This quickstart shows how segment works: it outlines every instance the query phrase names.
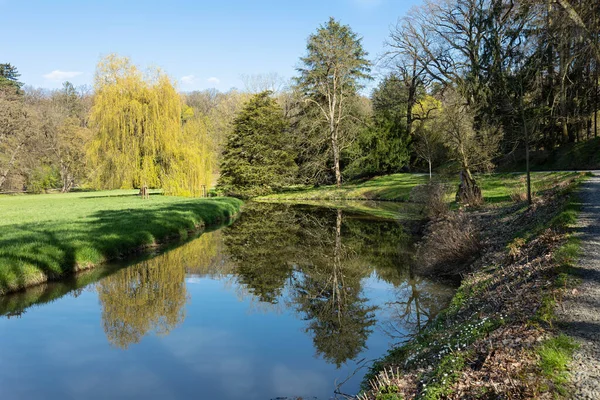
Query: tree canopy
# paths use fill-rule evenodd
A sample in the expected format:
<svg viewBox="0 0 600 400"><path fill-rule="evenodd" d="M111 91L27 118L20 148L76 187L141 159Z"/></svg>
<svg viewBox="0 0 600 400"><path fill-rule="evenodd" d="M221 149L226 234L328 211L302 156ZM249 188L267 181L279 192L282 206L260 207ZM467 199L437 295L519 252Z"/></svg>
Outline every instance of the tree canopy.
<svg viewBox="0 0 600 400"><path fill-rule="evenodd" d="M182 120L182 100L168 76L156 69L144 74L126 58L110 55L99 63L95 78L95 97L90 119L96 134L89 151L90 160L97 166L92 177L95 186L101 188L130 188L144 186L162 188L166 194L195 195L202 193L201 185L209 185L212 166L210 155L201 123L195 122L184 124Z"/></svg>
<svg viewBox="0 0 600 400"><path fill-rule="evenodd" d="M318 116L325 122L326 128L322 131L329 139L336 185L341 185L342 179L340 163L345 136L349 132L344 128L344 122L352 117L348 111L348 105L361 87L361 81L369 78L370 63L367 59L367 52L363 49L362 40L348 25L343 25L331 17L326 24L320 26L316 33L309 36L307 44L307 54L300 59L301 65L298 69L299 75L296 80L297 87L303 93L305 100L318 108Z"/></svg>
<svg viewBox="0 0 600 400"><path fill-rule="evenodd" d="M233 131L229 136L223 152L223 160L221 164L221 176L218 184L227 191L243 194L251 194L264 193L291 183L295 180L297 170L292 149L288 135L289 124L284 118L282 109L271 96L271 92L266 91L253 96L239 113L233 122Z"/></svg>

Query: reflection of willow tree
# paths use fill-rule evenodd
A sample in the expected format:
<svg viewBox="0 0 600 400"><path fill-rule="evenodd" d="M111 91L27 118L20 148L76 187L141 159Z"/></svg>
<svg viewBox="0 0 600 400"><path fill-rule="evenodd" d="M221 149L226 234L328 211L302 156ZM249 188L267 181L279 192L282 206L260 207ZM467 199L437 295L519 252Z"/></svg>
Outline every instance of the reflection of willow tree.
<svg viewBox="0 0 600 400"><path fill-rule="evenodd" d="M164 336L184 321L187 296L185 284L186 269L197 269L199 265L204 265L215 259L217 248L215 244L216 235L206 234L195 240L153 258L123 269L99 282L97 288L102 306L103 326L108 339L114 345L121 348L126 348L131 344L140 342L144 335L152 331Z"/></svg>
<svg viewBox="0 0 600 400"><path fill-rule="evenodd" d="M222 230L217 230L212 232L204 233L200 237L177 249L181 254L182 262L187 273L196 275L209 276L213 278L222 278L233 273L233 266L227 258L223 249L223 237Z"/></svg>

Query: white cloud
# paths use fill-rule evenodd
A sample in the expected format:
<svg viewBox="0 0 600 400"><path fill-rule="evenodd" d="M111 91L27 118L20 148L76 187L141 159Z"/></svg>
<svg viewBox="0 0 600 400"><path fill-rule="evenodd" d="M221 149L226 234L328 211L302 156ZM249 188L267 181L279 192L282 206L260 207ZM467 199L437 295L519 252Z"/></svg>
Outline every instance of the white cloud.
<svg viewBox="0 0 600 400"><path fill-rule="evenodd" d="M220 79L219 79L215 77L211 77L207 79L207 82L217 85L220 83Z"/></svg>
<svg viewBox="0 0 600 400"><path fill-rule="evenodd" d="M193 75L186 75L188 76L184 76L181 78L181 82L186 85L190 85L196 82L196 77Z"/></svg>
<svg viewBox="0 0 600 400"><path fill-rule="evenodd" d="M62 81L67 79L71 79L84 73L77 71L67 71L55 70L47 74L43 75L43 77L49 80L56 81Z"/></svg>

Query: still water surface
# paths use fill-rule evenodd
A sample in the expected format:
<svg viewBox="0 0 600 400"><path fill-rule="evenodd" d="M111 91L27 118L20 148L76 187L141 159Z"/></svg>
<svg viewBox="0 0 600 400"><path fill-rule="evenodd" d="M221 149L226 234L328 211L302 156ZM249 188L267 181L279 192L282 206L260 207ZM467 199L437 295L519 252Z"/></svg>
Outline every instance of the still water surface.
<svg viewBox="0 0 600 400"><path fill-rule="evenodd" d="M370 361L385 354L391 343L399 343L444 307L453 289L410 274L413 239L403 223L377 220L339 210L299 206L251 204L234 224L208 233L175 248L125 267L117 265L88 271L70 282L40 286L17 295L0 297L0 399L70 398L223 399L334 399L337 391L356 394Z"/></svg>

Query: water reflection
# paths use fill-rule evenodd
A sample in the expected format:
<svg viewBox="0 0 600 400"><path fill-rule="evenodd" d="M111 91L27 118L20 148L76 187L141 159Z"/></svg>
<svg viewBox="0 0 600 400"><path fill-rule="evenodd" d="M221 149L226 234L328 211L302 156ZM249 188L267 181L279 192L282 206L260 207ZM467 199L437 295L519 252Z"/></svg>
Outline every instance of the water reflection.
<svg viewBox="0 0 600 400"><path fill-rule="evenodd" d="M369 339L376 330L384 331L395 340L422 328L445 304L451 292L447 287L413 275L410 267L413 257L413 239L403 223L369 219L362 215L335 209L258 203L247 205L243 214L233 225L201 236L185 244L125 268L112 267L94 270L68 282L43 286L12 296L0 297L0 315L20 315L33 304L44 304L67 294L80 295L86 286L96 291L101 313L101 323L108 342L118 349L129 349L148 335L167 335L180 327L185 330L186 311L199 314L213 306L200 303L190 304L190 284L219 281L226 291L234 292L247 311L262 310L265 315L293 315L296 321L300 320L316 354L329 364L338 367L364 356ZM214 303L219 311L221 298L215 298Z"/></svg>
<svg viewBox="0 0 600 400"><path fill-rule="evenodd" d="M354 359L363 349L376 321L374 312L377 308L362 293L361 281L377 271L383 279L398 284L407 272L409 257L399 258L400 254L406 255L411 252L411 237L405 233L403 227L395 222L376 222L344 216L343 210L319 209L263 204L254 204L252 210L243 214L235 225L224 231L226 247L237 267L237 276L240 282L264 302L278 303L283 297L284 288L289 287L288 305L298 311L307 322L306 332L312 335L315 351L329 362L339 367L347 361Z"/></svg>
<svg viewBox="0 0 600 400"><path fill-rule="evenodd" d="M421 330L431 318L435 317L446 305L454 292L453 288L444 284L426 279L422 277L416 276L411 273L408 279L394 287L396 301L386 302L385 306L389 314L389 318L381 324L384 331L392 338L401 340L405 340L407 333L417 332Z"/></svg>
<svg viewBox="0 0 600 400"><path fill-rule="evenodd" d="M188 298L185 281L186 275L192 273L219 276L231 271L227 263L220 262L222 258L219 243L219 235L205 234L183 246L178 247L157 256L120 270L97 283L98 296L102 309L103 328L110 343L119 348L127 349L131 344L137 343L148 333L153 332L159 335L167 335L185 320L185 305Z"/></svg>
<svg viewBox="0 0 600 400"><path fill-rule="evenodd" d="M159 389L178 393L172 397L191 398L200 386L208 398L237 399L242 392L247 399L331 397L334 381L340 382L351 376L343 391L357 392L363 371L353 376L361 359L371 360L384 354L392 341L397 342L424 326L445 304L452 289L411 274L413 239L404 222L374 220L358 213L329 208L249 203L236 223L130 265L94 269L65 282L43 285L15 295L0 297L0 315L16 318L0 318L0 397L17 392L21 398L40 398L49 388L35 377L43 375L53 380L54 398L70 397L66 388L70 382L91 380L112 382L95 386L96 398L112 398L130 386L160 398ZM120 390L114 381L124 376ZM242 385L234 392L231 381Z"/></svg>

